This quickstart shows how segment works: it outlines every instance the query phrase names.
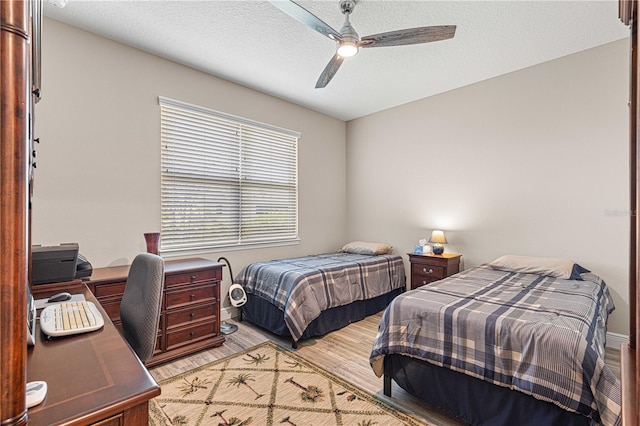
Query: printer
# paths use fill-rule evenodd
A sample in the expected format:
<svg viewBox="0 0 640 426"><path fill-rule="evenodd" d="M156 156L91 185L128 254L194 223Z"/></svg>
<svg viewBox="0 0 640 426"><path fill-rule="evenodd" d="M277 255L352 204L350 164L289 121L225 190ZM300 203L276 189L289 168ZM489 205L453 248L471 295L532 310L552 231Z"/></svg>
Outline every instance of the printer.
<svg viewBox="0 0 640 426"><path fill-rule="evenodd" d="M90 277L92 273L92 265L82 254L78 253L77 263L76 264L76 268L75 279L82 279Z"/></svg>
<svg viewBox="0 0 640 426"><path fill-rule="evenodd" d="M83 256L78 254L79 247L77 243L65 243L63 244L50 246L32 245L32 254L31 281L33 285L50 283L71 281L78 278L85 278L91 275L92 271L91 265Z"/></svg>

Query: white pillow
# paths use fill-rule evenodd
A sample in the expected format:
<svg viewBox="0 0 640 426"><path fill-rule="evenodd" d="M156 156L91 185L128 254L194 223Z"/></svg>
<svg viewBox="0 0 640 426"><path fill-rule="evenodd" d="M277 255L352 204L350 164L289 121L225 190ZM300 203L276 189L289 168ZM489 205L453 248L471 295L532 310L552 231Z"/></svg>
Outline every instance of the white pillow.
<svg viewBox="0 0 640 426"><path fill-rule="evenodd" d="M489 263L489 266L494 269L516 272L536 274L565 279L577 279L574 275L574 265L581 269L585 270L571 260L559 258L531 257L527 256L505 255Z"/></svg>
<svg viewBox="0 0 640 426"><path fill-rule="evenodd" d="M383 243L379 243L358 241L354 241L347 244L343 246L340 252L352 253L357 254L366 254L375 255L386 254L392 251L392 246Z"/></svg>

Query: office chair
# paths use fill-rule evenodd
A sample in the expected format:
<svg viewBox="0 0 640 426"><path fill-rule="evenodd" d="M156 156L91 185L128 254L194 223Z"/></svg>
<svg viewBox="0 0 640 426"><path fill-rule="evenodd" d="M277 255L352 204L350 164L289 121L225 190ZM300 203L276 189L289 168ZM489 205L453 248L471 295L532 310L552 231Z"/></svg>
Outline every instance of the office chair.
<svg viewBox="0 0 640 426"><path fill-rule="evenodd" d="M120 315L124 337L142 362L146 362L154 353L158 331L161 307L164 279L164 260L159 256L148 253L141 253L135 257L130 268L122 300L120 306Z"/></svg>

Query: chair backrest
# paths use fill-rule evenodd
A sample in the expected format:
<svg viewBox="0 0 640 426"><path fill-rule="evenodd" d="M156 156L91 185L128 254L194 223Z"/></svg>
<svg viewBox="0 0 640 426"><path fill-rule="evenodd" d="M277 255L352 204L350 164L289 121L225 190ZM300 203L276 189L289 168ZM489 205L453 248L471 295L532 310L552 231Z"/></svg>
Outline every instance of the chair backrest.
<svg viewBox="0 0 640 426"><path fill-rule="evenodd" d="M164 260L159 256L148 253L141 253L134 258L130 268L120 308L120 316L122 323L124 337L143 363L147 361L154 353L158 331L161 307L164 279Z"/></svg>

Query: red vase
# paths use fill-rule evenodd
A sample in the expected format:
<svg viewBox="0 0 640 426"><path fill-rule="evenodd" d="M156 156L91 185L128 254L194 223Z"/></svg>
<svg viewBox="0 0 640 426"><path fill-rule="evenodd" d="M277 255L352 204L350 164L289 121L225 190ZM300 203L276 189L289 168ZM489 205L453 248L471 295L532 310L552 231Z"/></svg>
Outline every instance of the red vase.
<svg viewBox="0 0 640 426"><path fill-rule="evenodd" d="M148 253L150 253L158 255L158 249L159 245L160 233L156 232L157 233L144 233L144 237L146 242L147 250Z"/></svg>

